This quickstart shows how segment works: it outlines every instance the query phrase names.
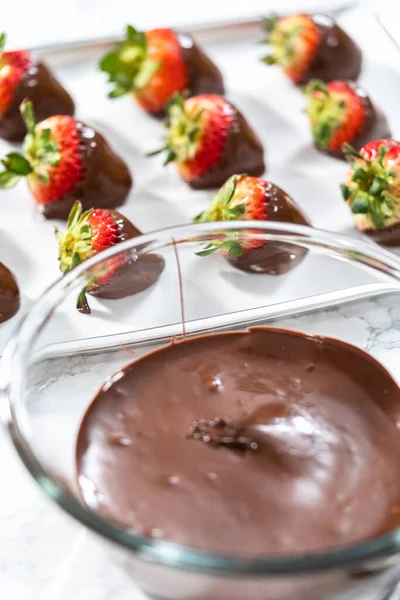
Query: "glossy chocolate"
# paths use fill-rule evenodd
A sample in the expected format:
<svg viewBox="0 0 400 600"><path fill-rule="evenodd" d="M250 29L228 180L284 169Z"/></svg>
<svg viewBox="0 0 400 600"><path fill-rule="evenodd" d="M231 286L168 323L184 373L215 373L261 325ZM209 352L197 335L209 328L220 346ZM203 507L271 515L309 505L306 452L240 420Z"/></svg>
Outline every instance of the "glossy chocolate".
<svg viewBox="0 0 400 600"><path fill-rule="evenodd" d="M0 119L0 137L12 141L19 142L23 140L27 132L25 124L20 113L20 105L24 99L29 99L33 104L36 121L41 121L51 116L61 114L70 115L74 114L75 106L72 98L56 79L46 65L42 62L34 59L30 67L16 89L12 104Z"/></svg>
<svg viewBox="0 0 400 600"><path fill-rule="evenodd" d="M194 189L200 189L219 188L232 175L238 173L245 173L252 176L260 176L265 172L264 151L261 141L238 109L233 107L235 114L234 120L227 137L224 151L220 160L214 167L202 175L193 180L186 182Z"/></svg>
<svg viewBox="0 0 400 600"><path fill-rule="evenodd" d="M374 105L365 90L356 83L351 81L345 81L346 85L353 89L361 100L364 108L365 118L364 127L357 137L350 141L351 145L358 151L367 143L371 141L388 138L392 137L388 122L382 111ZM321 149L319 146L316 146L318 150L338 158L345 159L342 149L334 151Z"/></svg>
<svg viewBox="0 0 400 600"><path fill-rule="evenodd" d="M0 323L2 323L13 317L18 311L20 307L20 294L18 285L16 280L12 273L4 264L0 262Z"/></svg>
<svg viewBox="0 0 400 600"><path fill-rule="evenodd" d="M76 127L80 138L80 147L81 157L84 168L84 176L74 189L60 200L38 207L47 219L67 219L74 202L79 199L83 206L83 211L92 208L116 208L124 203L132 185L132 177L126 163L113 150L102 134L84 123L77 121Z"/></svg>
<svg viewBox="0 0 400 600"><path fill-rule="evenodd" d="M245 332L211 335L175 343L138 359L110 379L95 398L81 424L76 450L80 491L87 506L109 520L141 534L213 552L247 556L278 555L309 552L356 543L379 534L399 524L400 480L398 461L400 450L400 393L397 384L379 363L360 349L334 339L309 336L295 331L258 327ZM203 418L211 436L194 436L203 426ZM218 445L224 430L230 439Z"/></svg>
<svg viewBox="0 0 400 600"><path fill-rule="evenodd" d="M89 291L91 295L106 299L119 299L142 292L152 286L158 279L165 267L165 261L162 256L155 254L144 254L134 258L130 258L122 265L117 269L110 282L104 285L98 286L92 291Z"/></svg>
<svg viewBox="0 0 400 600"><path fill-rule="evenodd" d="M186 94L188 96L194 96L207 93L223 95L225 91L222 74L218 68L204 52L194 41L191 35L184 33L178 33L177 36L187 70L188 74L188 88Z"/></svg>
<svg viewBox="0 0 400 600"><path fill-rule="evenodd" d="M304 74L298 84L303 85L312 79L318 79L327 82L338 79L356 80L361 72L362 62L362 56L361 49L343 29L329 16L320 14L309 15L321 33L321 42L309 69Z"/></svg>
<svg viewBox="0 0 400 600"><path fill-rule="evenodd" d="M153 285L157 280L163 271L165 266L165 261L162 256L155 254L147 254L135 255L131 252L127 252L125 262L118 267L109 282L95 287L88 291L91 295L105 299L118 299L133 295L145 290ZM118 212L111 210L110 212L118 226L118 233L119 243L138 236L143 233L129 221L125 216Z"/></svg>
<svg viewBox="0 0 400 600"><path fill-rule="evenodd" d="M242 270L254 273L276 275L284 274L299 264L306 254L307 250L291 244L275 242L269 242L258 248L250 250L244 251L241 257L226 259L234 266ZM299 206L279 187L267 181L267 186L265 199L267 207L267 221L292 223L302 225L311 225L308 219L302 212Z"/></svg>

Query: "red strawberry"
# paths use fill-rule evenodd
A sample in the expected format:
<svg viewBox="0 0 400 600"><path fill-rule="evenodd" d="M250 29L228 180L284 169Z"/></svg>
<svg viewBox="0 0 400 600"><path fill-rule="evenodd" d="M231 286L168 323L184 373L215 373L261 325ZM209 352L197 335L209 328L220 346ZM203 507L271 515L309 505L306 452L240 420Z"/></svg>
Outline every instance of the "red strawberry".
<svg viewBox="0 0 400 600"><path fill-rule="evenodd" d="M23 50L3 52L6 39L5 35L1 33L0 38L0 136L6 139L14 141L22 141L27 131L19 110L21 102L26 98L32 101L37 117L41 120L55 114L65 114L72 115L74 111L74 104L72 99L41 61L37 61L30 52Z"/></svg>
<svg viewBox="0 0 400 600"><path fill-rule="evenodd" d="M31 102L24 102L21 108L28 130L24 143L24 156L14 152L9 153L2 162L6 169L0 175L0 187L7 188L14 186L22 176L26 176L29 188L41 210L47 218L66 218L76 199L80 199L85 209L91 208L95 205L110 208L122 204L125 200L132 183L131 175L125 163L114 153L105 140L99 133L69 115L59 115L51 117L36 125Z"/></svg>
<svg viewBox="0 0 400 600"><path fill-rule="evenodd" d="M350 143L359 148L369 141L378 138L390 136L389 128L386 120L382 113L375 108L365 91L356 84L349 81L334 81L325 85L322 81L312 79L307 86L305 92L309 103L306 111L310 118L311 126L315 144L317 148L336 157L345 158L341 147L345 143Z"/></svg>
<svg viewBox="0 0 400 600"><path fill-rule="evenodd" d="M115 98L131 92L144 109L153 114L161 113L172 96L178 92L188 92L190 95L212 91L216 93L224 93L222 74L211 61L195 44L190 36L179 34L170 29L157 29L141 32L129 25L126 31L126 39L116 45L116 49L102 58L100 68L109 75L109 82L116 84L108 97Z"/></svg>
<svg viewBox="0 0 400 600"><path fill-rule="evenodd" d="M272 53L263 59L269 65L277 64L281 66L289 78L296 84L303 84L314 78L329 81L336 79L357 79L361 69L361 52L359 48L347 34L329 16L316 14L292 14L281 18L275 17L265 18L265 24L268 36L266 41L272 48Z"/></svg>
<svg viewBox="0 0 400 600"><path fill-rule="evenodd" d="M368 143L358 152L349 146L345 147L346 156L351 165L346 184L342 186L343 196L352 213L355 224L358 229L365 232L384 244L396 246L400 245L400 186L400 143L392 139L383 139Z"/></svg>
<svg viewBox="0 0 400 600"><path fill-rule="evenodd" d="M83 212L82 204L77 200L71 210L67 224L67 231L63 233L56 229L56 235L59 246L59 257L61 271L65 273L74 268L88 258L119 243L140 235L140 231L127 219L117 211L105 209L93 209ZM110 282L117 270L125 261L119 257L115 260L110 260L108 264L94 275L92 280L82 291L78 300L78 310L91 313L86 300L86 291L90 292Z"/></svg>
<svg viewBox="0 0 400 600"><path fill-rule="evenodd" d="M243 175L233 175L212 199L209 208L195 218L195 222L244 220L257 221L280 221L308 225L308 221L294 201L279 187L260 178ZM243 270L261 273L279 274L285 272L297 264L304 254L299 248L293 248L286 244L271 244L259 239L243 242L237 234L226 239L208 244L203 251L199 252L199 256L205 256L221 249L235 266Z"/></svg>
<svg viewBox="0 0 400 600"><path fill-rule="evenodd" d="M153 153L166 152L166 163L175 162L182 177L194 189L202 189L220 186L227 178L239 170L245 170L252 175L260 175L265 169L261 142L237 109L223 97L210 93L183 100L182 96L176 96L170 104L168 111L167 130L164 148Z"/></svg>

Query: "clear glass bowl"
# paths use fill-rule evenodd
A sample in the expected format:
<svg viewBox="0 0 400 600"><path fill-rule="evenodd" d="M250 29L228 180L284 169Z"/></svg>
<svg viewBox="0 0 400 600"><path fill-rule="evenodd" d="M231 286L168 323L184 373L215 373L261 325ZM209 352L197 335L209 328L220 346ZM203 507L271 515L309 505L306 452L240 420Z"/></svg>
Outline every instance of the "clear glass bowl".
<svg viewBox="0 0 400 600"><path fill-rule="evenodd" d="M308 600L360 598L382 600L389 598L400 579L400 529L358 545L303 556L241 558L233 551L231 556L214 555L119 529L88 510L81 503L76 484L74 452L77 430L86 408L107 377L132 360L132 351L137 357L182 335L182 292L186 331L188 335L227 330L239 330L255 324L267 324L336 337L367 350L387 368L400 383L400 260L394 255L369 242L303 227L279 223L235 222L193 225L163 230L133 239L92 258L58 281L38 300L19 326L3 357L1 367L1 411L16 448L26 467L47 495L71 516L89 529L142 589L154 598L197 600ZM154 253L164 258L165 268L157 281L145 291L119 300L106 300L88 295L92 311L90 316L78 313L75 307L78 294L98 274L129 257L136 259ZM277 275L261 273L257 263L254 272L241 271L220 252L204 257L196 255L209 243L231 240L232 236L243 244L266 245L287 272ZM180 291L178 263L183 287Z"/></svg>

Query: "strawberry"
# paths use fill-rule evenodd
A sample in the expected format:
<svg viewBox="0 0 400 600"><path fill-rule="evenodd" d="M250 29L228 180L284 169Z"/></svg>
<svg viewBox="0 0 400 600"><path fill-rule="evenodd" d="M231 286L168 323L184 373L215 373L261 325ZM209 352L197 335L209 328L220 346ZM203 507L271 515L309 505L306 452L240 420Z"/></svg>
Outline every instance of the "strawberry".
<svg viewBox="0 0 400 600"><path fill-rule="evenodd" d="M111 149L103 137L93 129L67 115L55 115L36 125L31 102L23 102L21 109L28 131L24 141L24 156L12 151L2 160L5 170L0 173L0 188L8 188L17 184L21 177L27 177L28 186L37 204L47 218L66 218L75 200L79 198L85 209L92 208L95 202L98 206L105 207L118 206L124 202L132 183L131 176L125 164Z"/></svg>
<svg viewBox="0 0 400 600"><path fill-rule="evenodd" d="M205 94L184 100L180 95L174 97L169 106L167 122L167 133L164 146L150 155L166 152L165 164L175 162L181 176L192 188L202 189L220 186L227 178L239 169L245 170L252 175L260 175L265 169L261 142L237 109L223 97L212 94Z"/></svg>
<svg viewBox="0 0 400 600"><path fill-rule="evenodd" d="M20 104L25 97L33 102L38 119L42 120L54 114L67 114L72 115L74 111L74 104L72 99L43 63L39 61L29 52L25 50L3 52L6 39L5 34L0 34L0 136L11 141L22 141L27 131L19 110Z"/></svg>
<svg viewBox="0 0 400 600"><path fill-rule="evenodd" d="M85 260L119 243L140 235L140 231L127 219L117 211L106 209L91 209L84 212L81 202L76 201L70 213L67 224L67 230L64 234L56 228L56 235L59 246L59 256L60 268L63 273L70 271ZM116 272L125 263L122 257L107 261L107 266L103 267L94 274L79 296L77 307L82 312L91 313L86 298L86 292L92 292L102 286L109 284Z"/></svg>
<svg viewBox="0 0 400 600"><path fill-rule="evenodd" d="M222 74L211 61L196 45L190 36L177 33L170 29L157 29L141 32L128 24L125 40L116 44L115 49L100 60L100 69L108 74L110 83L116 84L109 94L109 98L116 98L128 93L133 93L140 105L147 111L154 114L162 113L171 97L178 92L186 92L190 95L212 91L216 93L224 93Z"/></svg>
<svg viewBox="0 0 400 600"><path fill-rule="evenodd" d="M356 227L375 238L376 240L389 245L400 245L400 233L397 227L400 223L400 143L390 138L371 142L367 144L358 152L350 146L345 146L346 157L351 165L346 184L341 186L343 196L347 205L351 210Z"/></svg>
<svg viewBox="0 0 400 600"><path fill-rule="evenodd" d="M308 225L308 221L294 201L279 187L260 178L243 175L232 175L211 200L209 208L204 211L193 220L197 222L244 220L257 221L280 221ZM285 272L297 263L304 254L299 248L293 249L287 244L267 244L264 240L255 238L250 241L241 241L239 235L233 234L224 239L209 243L198 255L205 256L221 249L230 262L240 269L260 273L268 273L273 274Z"/></svg>
<svg viewBox="0 0 400 600"><path fill-rule="evenodd" d="M314 78L329 81L336 79L357 79L361 69L361 51L349 36L329 16L316 14L291 14L281 18L271 17L264 19L267 36L267 42L272 48L272 53L263 58L263 61L269 65L279 64L291 81L297 84L303 84Z"/></svg>
<svg viewBox="0 0 400 600"><path fill-rule="evenodd" d="M367 142L382 136L390 136L389 128L386 120L381 112L375 108L365 91L356 84L349 81L334 81L325 85L321 80L311 80L304 91L308 101L306 112L309 116L314 140L316 147L322 151L330 154L339 158L345 158L341 147L345 143L351 143L358 149Z"/></svg>

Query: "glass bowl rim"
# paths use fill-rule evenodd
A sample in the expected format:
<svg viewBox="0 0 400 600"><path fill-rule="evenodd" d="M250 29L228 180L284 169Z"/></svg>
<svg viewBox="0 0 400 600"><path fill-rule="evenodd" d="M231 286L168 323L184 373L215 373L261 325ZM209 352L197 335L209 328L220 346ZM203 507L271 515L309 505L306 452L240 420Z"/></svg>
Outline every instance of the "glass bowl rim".
<svg viewBox="0 0 400 600"><path fill-rule="evenodd" d="M14 378L10 375L17 361L21 375L26 367L21 358L25 346L25 356L35 336L74 282L80 279L84 273L96 265L125 251L139 246L149 252L153 242L183 243L202 240L198 236L231 231L235 232L248 230L249 237L256 235L258 230L262 236L307 247L318 247L327 249L339 257L341 252L352 251L358 255L347 259L352 262L362 264L361 256L382 263L392 278L400 280L400 258L375 244L350 235L340 234L306 226L277 222L243 221L192 224L166 228L132 238L94 256L51 284L18 323L1 359L0 370L0 399L2 403L1 415L17 452L28 471L48 497L79 523L102 537L135 554L141 559L166 566L191 571L202 571L207 573L267 576L281 574L297 574L349 566L363 561L390 556L400 551L400 526L388 533L357 544L300 555L242 557L214 554L174 543L146 537L118 527L85 508L63 484L41 465L22 430L13 410ZM379 270L370 264L371 269Z"/></svg>

